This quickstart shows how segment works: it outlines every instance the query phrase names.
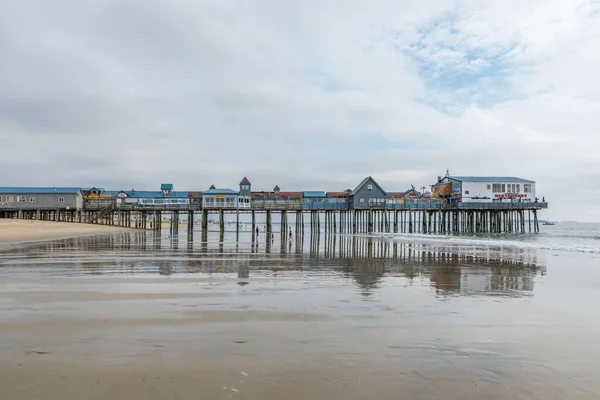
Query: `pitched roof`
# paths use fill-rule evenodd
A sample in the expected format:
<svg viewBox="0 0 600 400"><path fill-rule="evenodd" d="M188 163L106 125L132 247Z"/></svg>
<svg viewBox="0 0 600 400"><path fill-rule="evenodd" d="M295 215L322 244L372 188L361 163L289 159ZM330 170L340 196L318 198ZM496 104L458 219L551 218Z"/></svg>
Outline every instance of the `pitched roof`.
<svg viewBox="0 0 600 400"><path fill-rule="evenodd" d="M276 191L280 191L280 189L278 185L276 185L273 190Z"/></svg>
<svg viewBox="0 0 600 400"><path fill-rule="evenodd" d="M416 189L412 188L404 192L403 197L405 197L409 195L410 193L414 193L418 196L416 197L422 197L422 194L417 191Z"/></svg>
<svg viewBox="0 0 600 400"><path fill-rule="evenodd" d="M0 193L13 194L54 194L52 193L61 194L75 194L81 190L90 190L86 189L71 187L0 187Z"/></svg>
<svg viewBox="0 0 600 400"><path fill-rule="evenodd" d="M360 190L370 179L384 194L385 196L386 192L371 176L369 176L365 178L359 184L350 194L351 195L355 195L358 190Z"/></svg>
<svg viewBox="0 0 600 400"><path fill-rule="evenodd" d="M210 186L209 190L215 190L216 189L214 185L214 184Z"/></svg>
<svg viewBox="0 0 600 400"><path fill-rule="evenodd" d="M520 182L529 183L534 183L534 181L528 180L522 178L514 177L495 177L483 176L479 177L471 176L449 176L450 179L463 182L490 183L496 182L499 183L522 183Z"/></svg>
<svg viewBox="0 0 600 400"><path fill-rule="evenodd" d="M248 177L244 177L240 183L240 185L250 185L250 181L246 178Z"/></svg>

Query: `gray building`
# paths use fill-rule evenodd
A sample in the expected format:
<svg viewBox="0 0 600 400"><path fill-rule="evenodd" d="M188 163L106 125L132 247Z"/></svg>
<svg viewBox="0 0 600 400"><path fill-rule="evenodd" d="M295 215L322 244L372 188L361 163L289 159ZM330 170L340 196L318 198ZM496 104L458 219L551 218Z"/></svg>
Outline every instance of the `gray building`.
<svg viewBox="0 0 600 400"><path fill-rule="evenodd" d="M83 202L83 197L81 192L81 188L63 187L0 187L0 211L39 210L76 210L81 209Z"/></svg>
<svg viewBox="0 0 600 400"><path fill-rule="evenodd" d="M386 193L380 185L370 176L368 176L350 193L349 198L350 209L356 209L385 208Z"/></svg>
<svg viewBox="0 0 600 400"><path fill-rule="evenodd" d="M251 183L245 176L240 183L239 187L238 208L251 208Z"/></svg>

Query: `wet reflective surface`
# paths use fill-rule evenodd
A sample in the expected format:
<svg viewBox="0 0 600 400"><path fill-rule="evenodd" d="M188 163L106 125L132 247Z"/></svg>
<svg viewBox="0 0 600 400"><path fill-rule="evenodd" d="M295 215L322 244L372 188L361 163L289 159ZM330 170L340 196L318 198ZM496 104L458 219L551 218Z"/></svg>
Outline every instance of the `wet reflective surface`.
<svg viewBox="0 0 600 400"><path fill-rule="evenodd" d="M152 231L92 237L0 248L0 399L50 398L206 399L402 398L429 399L592 399L599 398L600 315L596 308L600 280L599 259L593 254L577 254L494 244L408 240L404 238L313 235L291 244L277 233L270 241L262 231L257 244L250 233L214 232L187 237L154 236Z"/></svg>

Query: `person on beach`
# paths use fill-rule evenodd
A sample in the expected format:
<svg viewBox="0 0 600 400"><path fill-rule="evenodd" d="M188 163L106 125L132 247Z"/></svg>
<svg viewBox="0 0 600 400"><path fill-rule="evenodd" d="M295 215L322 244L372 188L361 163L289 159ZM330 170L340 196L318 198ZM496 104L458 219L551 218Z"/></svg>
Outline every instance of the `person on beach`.
<svg viewBox="0 0 600 400"><path fill-rule="evenodd" d="M259 228L257 225L256 230L256 236L258 240L259 231Z"/></svg>
<svg viewBox="0 0 600 400"><path fill-rule="evenodd" d="M291 244L293 240L293 236L291 227L289 227L289 236L288 234L290 244Z"/></svg>

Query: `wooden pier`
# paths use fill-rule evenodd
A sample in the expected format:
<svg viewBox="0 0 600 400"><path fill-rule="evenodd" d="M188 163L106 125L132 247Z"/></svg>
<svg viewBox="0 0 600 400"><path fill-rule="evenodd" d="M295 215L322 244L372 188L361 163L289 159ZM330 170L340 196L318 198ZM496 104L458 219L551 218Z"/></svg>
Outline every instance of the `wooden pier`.
<svg viewBox="0 0 600 400"><path fill-rule="evenodd" d="M240 231L240 215L251 215L251 231L256 232L258 215L263 216L266 232L271 233L277 231L285 235L293 224L296 235L302 235L305 230L352 234L387 233L432 234L467 233L516 233L539 232L538 210L547 208L547 203L462 203L450 205L437 202L426 202L360 210L340 209L300 209L296 207L267 207L261 206L241 209L221 208L204 208L198 203L152 206L135 205L123 206L112 200L92 200L84 202L82 210L57 209L53 210L0 210L0 217L99 224L142 229L161 230L167 228L162 222L168 221L168 228L171 234L178 234L182 216L188 221L187 226L189 233L193 233L195 217L200 216L201 230L208 231L210 218L218 215L220 232L226 230L225 220L229 218L235 220L235 230ZM278 224L273 223L274 215L278 216Z"/></svg>

